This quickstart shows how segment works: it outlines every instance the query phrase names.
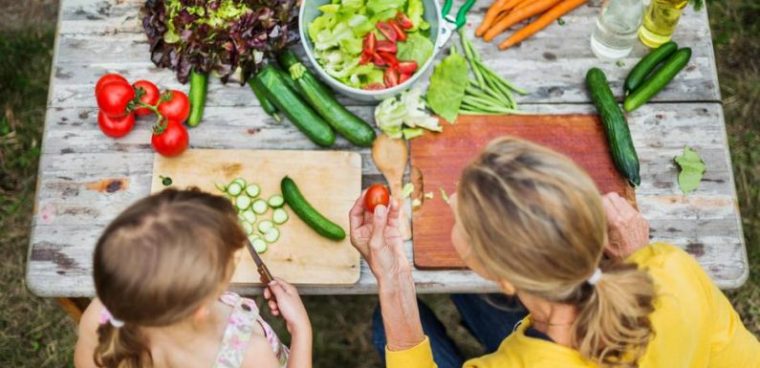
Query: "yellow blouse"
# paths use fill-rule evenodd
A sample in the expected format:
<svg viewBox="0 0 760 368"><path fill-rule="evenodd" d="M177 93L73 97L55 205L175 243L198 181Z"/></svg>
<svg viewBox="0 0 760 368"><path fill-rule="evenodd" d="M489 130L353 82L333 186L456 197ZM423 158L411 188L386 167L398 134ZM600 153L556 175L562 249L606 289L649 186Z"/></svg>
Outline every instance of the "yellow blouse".
<svg viewBox="0 0 760 368"><path fill-rule="evenodd" d="M740 318L727 299L713 283L695 260L681 249L667 244L655 243L636 252L628 260L647 270L654 280L657 292L654 312L649 316L656 333L639 363L639 367L665 367L669 368L690 367L760 367L760 343L743 325ZM583 358L576 350L547 341L526 336L524 332L530 325L527 317L511 335L504 340L497 351L485 356L469 360L463 366L467 368L562 367L597 367L594 363ZM387 368L436 368L428 338L411 349L400 351L386 351Z"/></svg>

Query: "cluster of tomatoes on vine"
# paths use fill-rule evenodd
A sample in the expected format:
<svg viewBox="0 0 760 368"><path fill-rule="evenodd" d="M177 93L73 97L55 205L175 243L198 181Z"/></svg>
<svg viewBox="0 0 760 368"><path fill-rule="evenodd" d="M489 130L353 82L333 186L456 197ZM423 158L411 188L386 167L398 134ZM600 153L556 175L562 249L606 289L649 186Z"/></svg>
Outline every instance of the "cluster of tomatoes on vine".
<svg viewBox="0 0 760 368"><path fill-rule="evenodd" d="M123 76L113 73L102 76L98 81L95 88L96 101L99 107L98 120L99 127L104 134L110 137L117 138L125 136L134 128L137 116L144 116L155 114L157 118L153 128L151 143L155 151L164 156L175 156L181 154L187 147L189 143L189 135L187 129L183 124L187 119L190 113L190 102L188 97L184 92L176 90L167 90L161 93L155 84L146 80L140 80L130 84Z"/></svg>

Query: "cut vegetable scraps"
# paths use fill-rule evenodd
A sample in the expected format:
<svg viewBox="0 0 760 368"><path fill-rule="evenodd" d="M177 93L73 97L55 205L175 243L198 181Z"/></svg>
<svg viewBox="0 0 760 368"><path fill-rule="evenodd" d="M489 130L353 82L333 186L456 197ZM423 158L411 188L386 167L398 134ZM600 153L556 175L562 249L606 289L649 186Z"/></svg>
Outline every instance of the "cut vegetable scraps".
<svg viewBox="0 0 760 368"><path fill-rule="evenodd" d="M403 186L402 191L402 197L405 198L409 198L414 191L414 184L410 183L407 183Z"/></svg>
<svg viewBox="0 0 760 368"><path fill-rule="evenodd" d="M678 183L681 190L685 195L697 189L705 171L705 164L697 152L689 147L685 147L682 155L675 157L675 162L679 165L681 170L678 176Z"/></svg>
<svg viewBox="0 0 760 368"><path fill-rule="evenodd" d="M376 107L375 112L375 120L378 127L386 134L390 137L396 139L400 138L411 139L422 135L424 132L422 128L433 131L439 132L443 130L439 124L439 120L428 113L425 109L425 103L421 96L421 90L417 88L403 92L398 99L394 97L385 100Z"/></svg>

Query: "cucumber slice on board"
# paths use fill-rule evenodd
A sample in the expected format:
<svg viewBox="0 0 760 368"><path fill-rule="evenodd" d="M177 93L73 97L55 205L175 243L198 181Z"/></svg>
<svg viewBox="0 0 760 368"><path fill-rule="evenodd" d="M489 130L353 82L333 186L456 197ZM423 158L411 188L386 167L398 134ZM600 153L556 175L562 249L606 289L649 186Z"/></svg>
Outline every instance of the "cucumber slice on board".
<svg viewBox="0 0 760 368"><path fill-rule="evenodd" d="M242 187L243 188L244 188L248 185L247 184L246 180L241 177L239 177L235 179L230 183L236 183Z"/></svg>
<svg viewBox="0 0 760 368"><path fill-rule="evenodd" d="M229 186L227 186L226 190L229 195L236 196L240 195L243 190L243 186L236 182L232 182Z"/></svg>
<svg viewBox="0 0 760 368"><path fill-rule="evenodd" d="M280 231L275 227L273 227L267 231L264 235L264 240L268 243L272 243L276 242L279 239L280 235Z"/></svg>
<svg viewBox="0 0 760 368"><path fill-rule="evenodd" d="M249 240L254 248L255 251L260 254L265 252L268 248L268 246L267 242L257 235L253 235L255 236L249 236Z"/></svg>
<svg viewBox="0 0 760 368"><path fill-rule="evenodd" d="M275 208L279 208L283 206L285 201L283 197L279 195L273 195L267 202L270 207Z"/></svg>
<svg viewBox="0 0 760 368"><path fill-rule="evenodd" d="M252 208L255 213L260 215L265 213L267 211L268 207L267 203L264 199L260 199L256 201L253 204Z"/></svg>
<svg viewBox="0 0 760 368"><path fill-rule="evenodd" d="M264 220L258 223L258 230L263 234L265 234L271 230L274 226L273 222L268 220Z"/></svg>
<svg viewBox="0 0 760 368"><path fill-rule="evenodd" d="M248 209L244 211L239 215L246 221L252 223L252 224L256 222L257 218L256 214L250 209Z"/></svg>
<svg viewBox="0 0 760 368"><path fill-rule="evenodd" d="M249 197L254 198L258 197L261 192L261 191L260 187L256 184L250 184L245 188L245 192Z"/></svg>
<svg viewBox="0 0 760 368"><path fill-rule="evenodd" d="M247 210L251 205L251 198L245 195L240 195L238 196L237 196L235 201L235 205L239 212Z"/></svg>
<svg viewBox="0 0 760 368"><path fill-rule="evenodd" d="M289 217L287 213L284 209L280 208L277 208L273 211L272 220L274 223L279 225L283 224L288 221Z"/></svg>
<svg viewBox="0 0 760 368"><path fill-rule="evenodd" d="M254 230L253 226L251 223L247 222L242 222L242 226L247 236L253 234Z"/></svg>
<svg viewBox="0 0 760 368"><path fill-rule="evenodd" d="M217 182L216 184L215 182L215 187L220 191L224 193L226 193L226 191L227 187L223 184Z"/></svg>

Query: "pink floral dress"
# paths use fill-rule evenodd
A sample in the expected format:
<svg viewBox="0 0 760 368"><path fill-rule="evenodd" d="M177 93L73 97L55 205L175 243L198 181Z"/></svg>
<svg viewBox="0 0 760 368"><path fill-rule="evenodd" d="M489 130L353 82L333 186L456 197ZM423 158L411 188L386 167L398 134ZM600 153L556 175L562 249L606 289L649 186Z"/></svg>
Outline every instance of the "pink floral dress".
<svg viewBox="0 0 760 368"><path fill-rule="evenodd" d="M213 368L237 368L241 367L256 322L262 327L266 338L281 366L286 368L289 352L288 348L282 344L273 330L261 317L255 301L227 291L219 300L224 303L233 307L215 363Z"/></svg>

